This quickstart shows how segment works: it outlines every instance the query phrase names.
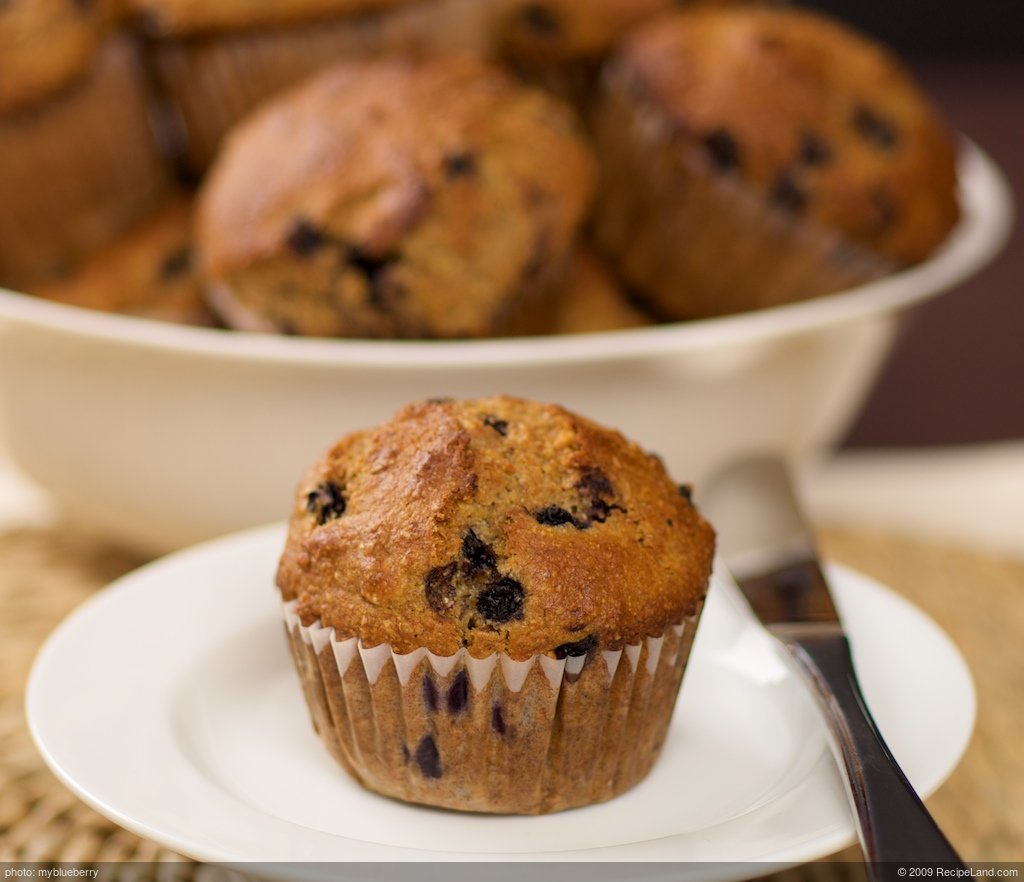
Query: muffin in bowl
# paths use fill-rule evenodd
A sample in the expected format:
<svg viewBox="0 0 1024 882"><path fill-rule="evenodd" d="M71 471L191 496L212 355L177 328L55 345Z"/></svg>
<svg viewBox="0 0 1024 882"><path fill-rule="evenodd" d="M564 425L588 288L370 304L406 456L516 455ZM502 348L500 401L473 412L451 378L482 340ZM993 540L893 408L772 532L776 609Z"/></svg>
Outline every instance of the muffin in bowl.
<svg viewBox="0 0 1024 882"><path fill-rule="evenodd" d="M109 244L95 251L63 277L29 289L30 293L55 302L91 309L189 325L210 326L216 323L204 304L198 279L194 271L191 226L191 200L182 194L171 198L157 210Z"/></svg>
<svg viewBox="0 0 1024 882"><path fill-rule="evenodd" d="M769 306L853 287L923 260L943 242L958 220L955 146L942 121L899 62L881 46L838 23L804 10L732 7L685 10L647 24L628 38L605 71L594 122L602 171L594 228L596 241L627 283L665 319L692 319Z"/></svg>
<svg viewBox="0 0 1024 882"><path fill-rule="evenodd" d="M250 2L196 2L192 0L125 0L138 29L145 35L155 74L181 127L183 161L192 174L205 171L216 156L223 138L240 119L273 95L340 61L371 58L389 54L426 55L458 52L487 55L490 47L490 0L301 0Z"/></svg>
<svg viewBox="0 0 1024 882"><path fill-rule="evenodd" d="M575 254L565 279L551 306L545 330L548 334L571 334L605 332L650 326L654 320L631 301L626 291L590 249L582 247Z"/></svg>
<svg viewBox="0 0 1024 882"><path fill-rule="evenodd" d="M147 88L134 42L114 30L111 0L75 4L60 0L0 3L0 199L0 285L21 288L59 273L92 249L104 245L151 210L170 188L170 174L150 122Z"/></svg>
<svg viewBox="0 0 1024 882"><path fill-rule="evenodd" d="M368 789L408 801L471 811L538 814L606 800L633 786L651 770L665 736L709 581L714 534L657 459L620 435L555 406L504 397L464 401L438 400L407 406L385 425L345 437L310 470L300 484L278 573L289 638L316 729L338 762Z"/></svg>
<svg viewBox="0 0 1024 882"><path fill-rule="evenodd" d="M478 337L531 331L541 323L545 304L565 272L591 194L594 172L593 159L570 111L553 98L518 83L498 69L467 57L420 62L403 60L342 64L269 103L234 132L199 194L197 228L200 267L211 304L230 327L316 336L427 338Z"/></svg>

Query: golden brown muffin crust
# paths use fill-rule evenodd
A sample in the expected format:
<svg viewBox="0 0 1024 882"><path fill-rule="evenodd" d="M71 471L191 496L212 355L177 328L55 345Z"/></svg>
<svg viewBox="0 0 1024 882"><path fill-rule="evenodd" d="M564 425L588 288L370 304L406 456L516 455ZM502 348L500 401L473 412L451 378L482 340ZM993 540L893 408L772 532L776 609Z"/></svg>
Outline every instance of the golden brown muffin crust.
<svg viewBox="0 0 1024 882"><path fill-rule="evenodd" d="M331 17L358 15L422 0L124 0L125 5L148 33L157 36L184 36L218 31L291 25Z"/></svg>
<svg viewBox="0 0 1024 882"><path fill-rule="evenodd" d="M575 256L562 288L552 305L547 332L555 334L591 333L648 326L654 323L652 318L631 302L623 289L594 255L588 249L580 249Z"/></svg>
<svg viewBox="0 0 1024 882"><path fill-rule="evenodd" d="M191 227L191 200L183 197L172 201L117 240L94 253L69 277L29 292L64 304L167 321L210 326L214 323L202 300L201 289L193 267Z"/></svg>
<svg viewBox="0 0 1024 882"><path fill-rule="evenodd" d="M474 401L444 400L407 405L389 424L347 436L307 473L298 488L287 544L278 570L278 584L286 600L297 599L299 615L308 623L318 619L342 635L358 635L366 646L389 643L402 654L420 647L448 656L464 645L475 658L500 651L520 660L539 653L576 654L591 648L614 649L660 633L696 610L706 591L714 545L713 533L656 458L622 436L557 407L502 396Z"/></svg>
<svg viewBox="0 0 1024 882"><path fill-rule="evenodd" d="M537 90L520 86L503 72L466 57L423 62L393 61L341 64L270 103L242 124L229 138L200 195L197 230L202 272L215 292L225 291L274 328L318 336L476 336L499 332L541 278L568 259L572 241L590 198L594 176L593 159L567 108Z"/></svg>
<svg viewBox="0 0 1024 882"><path fill-rule="evenodd" d="M599 56L620 39L624 31L651 16L676 7L676 0L497 0L496 25L500 46L513 57L538 61L558 61Z"/></svg>
<svg viewBox="0 0 1024 882"><path fill-rule="evenodd" d="M840 231L899 263L919 262L943 241L957 219L955 147L942 122L899 62L881 46L839 24L810 12L791 10L720 8L686 10L643 26L624 44L613 73L631 86L638 102L669 121L681 146L698 147L720 174L740 174L782 209Z"/></svg>
<svg viewBox="0 0 1024 882"><path fill-rule="evenodd" d="M0 112L6 112L42 99L68 82L87 67L111 17L108 0L78 3L67 0L4 0L0 5Z"/></svg>

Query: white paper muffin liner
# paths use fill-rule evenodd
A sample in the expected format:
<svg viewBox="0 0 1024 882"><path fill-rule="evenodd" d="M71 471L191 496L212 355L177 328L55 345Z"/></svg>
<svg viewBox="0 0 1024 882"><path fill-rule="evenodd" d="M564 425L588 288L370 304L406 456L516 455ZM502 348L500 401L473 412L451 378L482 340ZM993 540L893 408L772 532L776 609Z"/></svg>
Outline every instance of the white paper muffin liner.
<svg viewBox="0 0 1024 882"><path fill-rule="evenodd" d="M540 654L520 662L500 652L476 660L464 648L450 656L439 656L422 648L400 655L389 643L367 648L357 637L341 638L318 622L303 625L292 600L282 606L287 635L316 731L339 763L367 788L402 800L469 811L538 814L606 800L632 787L649 773L665 737L696 630L701 609L660 635L615 651L593 649L585 655L560 659Z"/></svg>
<svg viewBox="0 0 1024 882"><path fill-rule="evenodd" d="M843 290L893 273L899 266L840 234L805 220L777 206L732 174L718 172L701 149L680 144L670 119L650 104L620 71L605 75L595 122L603 175L594 227L596 239L640 297L667 319L708 317L767 307Z"/></svg>
<svg viewBox="0 0 1024 882"><path fill-rule="evenodd" d="M39 104L0 117L0 191L3 195L3 209L0 213L0 276L13 284L51 275L91 250L111 240L153 209L170 188L170 175L151 128L146 94L134 44L126 38L111 38L99 50L90 68L76 81Z"/></svg>
<svg viewBox="0 0 1024 882"><path fill-rule="evenodd" d="M421 55L440 53L488 54L490 43L487 4L476 0L417 0L390 9L296 25L249 29L213 35L155 41L151 45L155 70L184 129L187 164L196 171L204 170L214 158L222 138L235 123L269 97L335 62L390 54Z"/></svg>

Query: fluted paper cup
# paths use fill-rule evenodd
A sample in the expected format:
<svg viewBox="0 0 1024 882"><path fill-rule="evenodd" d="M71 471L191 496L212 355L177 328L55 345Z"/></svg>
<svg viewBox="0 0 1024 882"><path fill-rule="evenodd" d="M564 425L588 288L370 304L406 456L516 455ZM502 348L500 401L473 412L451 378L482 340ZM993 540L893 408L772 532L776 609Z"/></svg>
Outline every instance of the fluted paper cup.
<svg viewBox="0 0 1024 882"><path fill-rule="evenodd" d="M477 660L464 649L451 656L438 656L422 648L400 655L387 643L368 648L356 637L339 635L317 622L302 624L292 600L282 605L289 643L317 733L338 762L367 789L410 802L476 812L541 814L607 800L631 788L650 772L664 741L698 624L700 609L662 634L612 652L579 644L582 655L537 655L521 661L499 652Z"/></svg>
<svg viewBox="0 0 1024 882"><path fill-rule="evenodd" d="M3 208L0 212L0 275L10 283L25 283L56 274L96 247L105 244L146 215L170 189L170 174L151 128L146 92L134 44L127 38L116 37L108 40L99 50L90 68L77 80L43 102L0 117L0 192L3 196Z"/></svg>

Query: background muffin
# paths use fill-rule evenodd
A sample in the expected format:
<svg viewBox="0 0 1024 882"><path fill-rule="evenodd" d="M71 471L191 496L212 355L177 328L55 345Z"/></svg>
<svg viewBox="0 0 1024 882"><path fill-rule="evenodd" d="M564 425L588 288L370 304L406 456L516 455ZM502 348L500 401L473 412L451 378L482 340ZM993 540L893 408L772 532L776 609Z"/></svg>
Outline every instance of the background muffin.
<svg viewBox="0 0 1024 882"><path fill-rule="evenodd" d="M107 242L154 208L170 187L170 175L150 125L148 97L135 47L129 39L114 35L105 40L86 63L68 82L46 97L0 113L0 192L3 196L3 210L0 214L0 283L21 287L65 270L88 251ZM92 42L84 33L74 45L85 52ZM15 3L0 9L0 19L11 14L11 9L33 4ZM0 68L7 65L6 49L0 46ZM43 45L36 50L46 58L50 49ZM64 25L55 25L55 34L68 30ZM32 42L45 41L45 34Z"/></svg>
<svg viewBox="0 0 1024 882"><path fill-rule="evenodd" d="M494 43L504 59L526 77L541 84L585 110L592 96L593 86L601 65L608 54L633 28L661 13L677 9L682 5L724 3L730 0L490 0L496 9L493 18Z"/></svg>
<svg viewBox="0 0 1024 882"><path fill-rule="evenodd" d="M622 47L605 78L597 125L603 175L596 225L597 239L631 285L641 289L667 318L692 318L769 305L840 289L923 259L942 242L958 218L954 146L944 126L899 63L880 46L821 16L793 10L723 8L682 12L642 28Z"/></svg>
<svg viewBox="0 0 1024 882"><path fill-rule="evenodd" d="M110 2L73 3L62 0L10 0L0 4L0 115L46 98L71 81L88 67L109 23Z"/></svg>
<svg viewBox="0 0 1024 882"><path fill-rule="evenodd" d="M223 155L209 176L199 196L198 241L209 301L231 326L322 336L417 337L469 337L529 330L540 321L539 311L566 265L592 189L593 161L568 111L547 95L518 85L499 70L467 58L424 62L399 61L340 65L269 104L234 132Z"/></svg>
<svg viewBox="0 0 1024 882"><path fill-rule="evenodd" d="M29 292L45 298L70 305L185 324L211 325L215 322L203 303L200 286L193 267L190 200L182 197L173 200L112 243L93 254L65 278Z"/></svg>
<svg viewBox="0 0 1024 882"><path fill-rule="evenodd" d="M546 331L553 334L589 333L641 327L653 324L652 318L632 303L623 289L589 250L581 248L575 256L565 280L551 306Z"/></svg>
<svg viewBox="0 0 1024 882"><path fill-rule="evenodd" d="M318 730L338 760L369 789L412 801L476 811L538 813L606 799L634 785L651 767L665 734L710 574L714 535L654 457L615 433L556 407L500 397L475 401L440 401L408 406L385 426L351 435L334 447L301 481L277 580L287 607L291 643Z"/></svg>
<svg viewBox="0 0 1024 882"><path fill-rule="evenodd" d="M128 0L140 28L147 34L156 73L179 122L185 163L194 172L202 172L212 161L226 132L251 110L276 93L339 61L391 54L413 55L446 52L487 54L490 41L490 0L295 0L291 2L196 2L192 0Z"/></svg>
<svg viewBox="0 0 1024 882"><path fill-rule="evenodd" d="M620 40L625 30L656 14L677 7L675 0L498 0L497 28L500 45L510 57L525 61L566 61L575 59L599 57Z"/></svg>

